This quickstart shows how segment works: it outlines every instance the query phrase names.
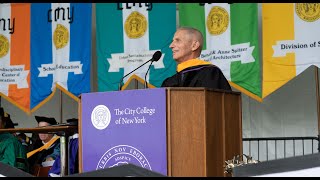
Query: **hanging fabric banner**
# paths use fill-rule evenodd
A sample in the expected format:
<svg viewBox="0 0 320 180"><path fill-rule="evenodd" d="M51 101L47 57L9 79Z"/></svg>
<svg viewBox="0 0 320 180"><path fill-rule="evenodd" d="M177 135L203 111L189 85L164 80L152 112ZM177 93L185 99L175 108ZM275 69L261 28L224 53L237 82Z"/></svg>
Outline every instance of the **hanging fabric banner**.
<svg viewBox="0 0 320 180"><path fill-rule="evenodd" d="M180 26L190 26L199 29L203 34L205 39L205 43L200 57L199 58L210 62L218 66L223 72L225 76L233 87L253 98L259 101L262 101L261 82L261 75L259 59L258 23L258 7L257 3L236 3L232 4L224 3L179 3L179 22Z"/></svg>
<svg viewBox="0 0 320 180"><path fill-rule="evenodd" d="M31 109L34 111L52 97L57 87L72 98L78 101L78 96L82 93L90 92L90 78L91 46L91 33L92 3L32 3L31 12L31 88Z"/></svg>
<svg viewBox="0 0 320 180"><path fill-rule="evenodd" d="M164 79L174 74L176 69L176 64L172 58L172 52L169 46L176 28L176 3L97 3L96 8L97 62L98 91L107 91L118 90L122 77L152 58L152 55L158 50L163 53L159 61L153 63L146 77L146 81L157 87L161 85ZM147 70L150 64L146 64L134 72L131 77L135 77L139 80L144 81ZM130 78L130 75L122 80L125 84Z"/></svg>
<svg viewBox="0 0 320 180"><path fill-rule="evenodd" d="M26 112L30 111L30 3L1 3L0 6L0 72L0 95L7 100L15 105L22 110Z"/></svg>
<svg viewBox="0 0 320 180"><path fill-rule="evenodd" d="M263 93L263 97L266 97L300 74L305 70L312 65L319 67L320 63L320 35L318 32L320 28L320 3L278 3L272 4L272 3L262 4L262 9L263 44Z"/></svg>

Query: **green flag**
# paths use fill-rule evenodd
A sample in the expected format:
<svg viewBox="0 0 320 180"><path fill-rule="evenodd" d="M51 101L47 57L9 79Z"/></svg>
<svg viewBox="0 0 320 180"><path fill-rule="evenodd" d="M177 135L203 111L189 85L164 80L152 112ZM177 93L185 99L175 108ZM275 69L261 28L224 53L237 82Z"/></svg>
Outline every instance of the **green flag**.
<svg viewBox="0 0 320 180"><path fill-rule="evenodd" d="M174 74L176 69L176 64L172 59L172 52L169 45L176 29L176 4L172 3L98 3L96 6L96 18L97 50L97 63L98 91L108 91L117 90L122 77L152 58L152 55L158 50L163 53L159 61L153 63L146 77L147 81L154 86L159 87L164 79ZM137 77L136 79L144 81L150 62L135 71L127 77L123 79L123 83L128 82L131 77Z"/></svg>
<svg viewBox="0 0 320 180"><path fill-rule="evenodd" d="M179 3L179 22L180 26L190 26L199 29L203 34L205 39L202 53L200 59L209 61L216 65L221 69L231 85L236 89L257 100L262 102L261 93L261 78L259 56L258 27L258 7L257 3L236 3L232 4L224 3Z"/></svg>

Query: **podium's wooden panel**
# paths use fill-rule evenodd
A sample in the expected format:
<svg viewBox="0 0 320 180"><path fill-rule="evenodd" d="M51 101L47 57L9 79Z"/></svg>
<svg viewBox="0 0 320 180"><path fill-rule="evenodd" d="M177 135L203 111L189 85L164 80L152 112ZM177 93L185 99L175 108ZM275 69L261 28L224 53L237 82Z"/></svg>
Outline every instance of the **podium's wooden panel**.
<svg viewBox="0 0 320 180"><path fill-rule="evenodd" d="M233 156L242 154L242 139L241 98L240 93L233 92L217 91L210 90L203 88L167 88L167 117L168 175L176 177L181 176L189 177L196 176L225 176L224 171L225 161L233 158Z"/></svg>

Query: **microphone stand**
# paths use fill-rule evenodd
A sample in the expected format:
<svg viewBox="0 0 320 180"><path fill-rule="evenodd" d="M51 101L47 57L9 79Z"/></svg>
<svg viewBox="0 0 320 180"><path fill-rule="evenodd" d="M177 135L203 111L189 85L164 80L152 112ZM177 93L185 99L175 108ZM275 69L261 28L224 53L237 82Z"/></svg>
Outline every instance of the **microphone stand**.
<svg viewBox="0 0 320 180"><path fill-rule="evenodd" d="M148 69L145 75L145 84L144 88L147 89L148 87L148 83L146 79L148 73L150 69L152 64L154 61L151 61L151 64L150 64Z"/></svg>
<svg viewBox="0 0 320 180"><path fill-rule="evenodd" d="M119 91L121 91L122 87L122 83L123 79L135 71L139 68L146 64L147 63L151 61L153 61L153 59L151 59L142 64L138 67L133 70L124 76L120 79L119 87Z"/></svg>

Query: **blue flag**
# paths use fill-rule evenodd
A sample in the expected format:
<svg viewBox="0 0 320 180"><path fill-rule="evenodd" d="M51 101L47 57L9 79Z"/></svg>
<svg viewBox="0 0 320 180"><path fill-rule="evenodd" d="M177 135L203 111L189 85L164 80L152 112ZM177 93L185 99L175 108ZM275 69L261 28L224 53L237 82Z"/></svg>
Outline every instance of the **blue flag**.
<svg viewBox="0 0 320 180"><path fill-rule="evenodd" d="M31 107L34 111L36 109L53 95L57 87L71 97L77 100L80 93L90 92L90 72L91 50L91 29L92 7L92 3L32 3L31 8L31 95Z"/></svg>

